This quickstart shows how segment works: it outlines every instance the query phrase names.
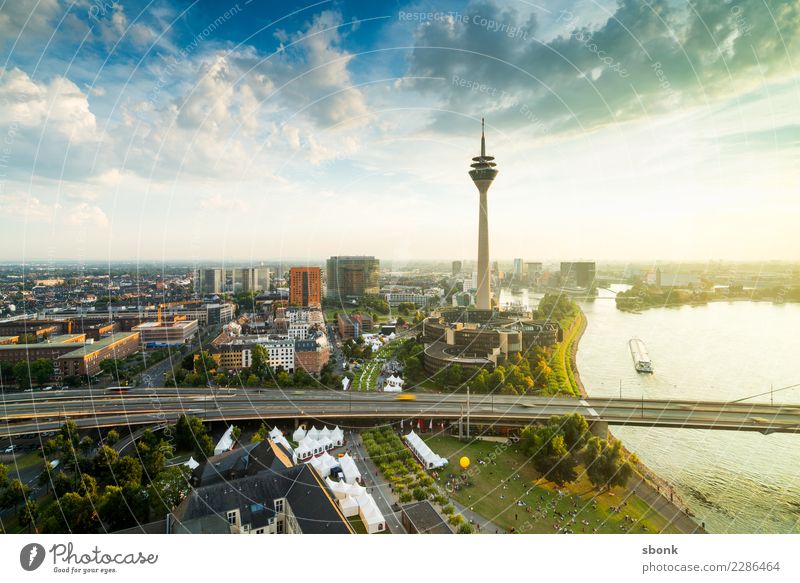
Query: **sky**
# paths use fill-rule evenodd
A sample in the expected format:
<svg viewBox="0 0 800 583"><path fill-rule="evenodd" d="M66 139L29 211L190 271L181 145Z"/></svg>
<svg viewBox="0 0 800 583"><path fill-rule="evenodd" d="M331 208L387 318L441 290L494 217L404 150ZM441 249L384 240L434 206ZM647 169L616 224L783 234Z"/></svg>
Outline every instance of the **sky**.
<svg viewBox="0 0 800 583"><path fill-rule="evenodd" d="M480 118L485 115L488 154L494 155L500 172L489 193L491 259L700 260L800 260L800 3L767 0L473 1L321 1L305 3L246 0L202 1L0 0L0 260L205 260L320 259L331 255L364 254L394 261L417 259L473 259L477 248L478 198L466 171L479 150Z"/></svg>

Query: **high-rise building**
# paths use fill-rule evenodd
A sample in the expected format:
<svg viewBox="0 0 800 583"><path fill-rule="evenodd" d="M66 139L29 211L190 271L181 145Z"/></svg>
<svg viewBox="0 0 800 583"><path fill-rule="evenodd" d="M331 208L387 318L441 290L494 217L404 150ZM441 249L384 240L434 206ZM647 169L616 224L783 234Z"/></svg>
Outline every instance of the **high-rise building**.
<svg viewBox="0 0 800 583"><path fill-rule="evenodd" d="M583 261L585 262L561 262L560 267L560 279L561 285L567 287L590 288L594 282L596 269L595 262Z"/></svg>
<svg viewBox="0 0 800 583"><path fill-rule="evenodd" d="M513 274L516 279L522 278L523 273L523 258L515 258L513 261Z"/></svg>
<svg viewBox="0 0 800 583"><path fill-rule="evenodd" d="M215 268L211 269L203 269L199 271L200 289L200 293L220 293L222 290L224 282L224 272L222 269Z"/></svg>
<svg viewBox="0 0 800 583"><path fill-rule="evenodd" d="M457 276L461 273L462 269L462 262L460 261L453 261L452 264L452 275L453 277Z"/></svg>
<svg viewBox="0 0 800 583"><path fill-rule="evenodd" d="M538 283L543 271L543 266L541 262L525 262L528 282L531 284L538 284Z"/></svg>
<svg viewBox="0 0 800 583"><path fill-rule="evenodd" d="M234 268L231 275L232 291L235 292L254 292L260 289L259 282L259 268Z"/></svg>
<svg viewBox="0 0 800 583"><path fill-rule="evenodd" d="M478 287L476 303L479 310L491 310L491 299L489 261L488 210L487 198L488 190L496 176L498 172L494 158L486 154L484 127L484 122L482 118L481 152L480 156L474 157L469 173L479 192L479 218L478 241Z"/></svg>
<svg viewBox="0 0 800 583"><path fill-rule="evenodd" d="M290 270L289 282L290 286L290 305L306 307L310 305L317 305L321 304L321 268L317 267L292 267Z"/></svg>
<svg viewBox="0 0 800 583"><path fill-rule="evenodd" d="M327 259L327 296L333 298L354 298L379 292L379 282L380 264L379 260L372 256L335 256Z"/></svg>

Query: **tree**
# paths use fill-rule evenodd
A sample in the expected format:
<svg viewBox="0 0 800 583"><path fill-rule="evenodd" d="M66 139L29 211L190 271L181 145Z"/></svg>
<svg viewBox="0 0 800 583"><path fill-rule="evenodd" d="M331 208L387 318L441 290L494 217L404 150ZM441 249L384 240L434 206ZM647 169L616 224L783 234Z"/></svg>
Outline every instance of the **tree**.
<svg viewBox="0 0 800 583"><path fill-rule="evenodd" d="M134 488L108 485L97 503L98 513L106 529L113 531L131 527L146 522L148 517L148 505L145 497L140 489Z"/></svg>
<svg viewBox="0 0 800 583"><path fill-rule="evenodd" d="M193 368L194 372L201 381L201 384L205 385L209 383L209 379L218 366L216 360L206 351L200 351L195 359Z"/></svg>
<svg viewBox="0 0 800 583"><path fill-rule="evenodd" d="M147 489L149 501L155 515L160 517L171 511L186 495L190 490L190 486L188 480L188 467L181 465L168 467L156 476Z"/></svg>
<svg viewBox="0 0 800 583"><path fill-rule="evenodd" d="M565 443L568 449L575 452L582 448L591 435L588 423L584 416L578 413L572 413L574 414L551 418L551 423L560 423Z"/></svg>
<svg viewBox="0 0 800 583"><path fill-rule="evenodd" d="M242 432L241 428L237 426L233 426L232 429L231 433L231 437L234 443L238 443L240 437Z"/></svg>
<svg viewBox="0 0 800 583"><path fill-rule="evenodd" d="M112 483L114 465L118 459L118 455L117 451L107 445L103 445L98 450L93 460L94 472L93 472L99 483L104 484Z"/></svg>
<svg viewBox="0 0 800 583"><path fill-rule="evenodd" d="M610 489L616 486L624 486L633 473L633 465L624 455L621 442L615 439L610 443L598 437L592 437L587 444L584 456L587 475L592 484L597 487L602 487Z"/></svg>
<svg viewBox="0 0 800 583"><path fill-rule="evenodd" d="M176 446L181 451L185 451L194 449L197 442L207 431L201 419L193 416L189 417L185 415L181 415L176 423L175 432Z"/></svg>
<svg viewBox="0 0 800 583"><path fill-rule="evenodd" d="M88 454L92 447L94 443L93 439L87 435L82 438L79 443L78 446L80 450L84 455Z"/></svg>
<svg viewBox="0 0 800 583"><path fill-rule="evenodd" d="M58 499L56 503L50 506L47 513L43 518L43 531L51 533L62 533L69 532L75 534L93 533L98 525L97 517L92 500L75 492L68 492Z"/></svg>
<svg viewBox="0 0 800 583"><path fill-rule="evenodd" d="M251 351L251 362L250 371L260 379L267 379L270 375L270 361L269 354L265 346L261 344L256 344Z"/></svg>
<svg viewBox="0 0 800 583"><path fill-rule="evenodd" d="M262 423L258 430L252 435L251 439L251 443L256 444L254 443L259 443L263 441L267 438L269 430L266 425Z"/></svg>
<svg viewBox="0 0 800 583"><path fill-rule="evenodd" d="M140 486L142 481L142 466L137 460L130 456L124 456L118 459L113 468L114 477L118 485L125 487L135 488Z"/></svg>
<svg viewBox="0 0 800 583"><path fill-rule="evenodd" d="M29 500L25 500L25 504L20 509L17 515L18 524L24 527L35 526L39 519L39 508L35 501Z"/></svg>
<svg viewBox="0 0 800 583"><path fill-rule="evenodd" d="M0 496L0 508L15 507L26 499L29 493L30 489L18 479L13 479L8 485L5 490Z"/></svg>
<svg viewBox="0 0 800 583"><path fill-rule="evenodd" d="M205 459L212 456L214 452L214 443L210 436L204 433L198 440L196 444L195 450L195 454L198 458Z"/></svg>
<svg viewBox="0 0 800 583"><path fill-rule="evenodd" d="M107 434L105 438L105 443L109 445L113 445L118 442L120 436L119 432L115 429L111 429Z"/></svg>
<svg viewBox="0 0 800 583"><path fill-rule="evenodd" d="M0 464L0 488L5 488L8 483L8 472L7 468L4 464Z"/></svg>
<svg viewBox="0 0 800 583"><path fill-rule="evenodd" d="M106 374L112 377L116 377L120 376L120 372L124 373L125 366L123 360L114 358L109 358L100 362L99 366L103 374Z"/></svg>

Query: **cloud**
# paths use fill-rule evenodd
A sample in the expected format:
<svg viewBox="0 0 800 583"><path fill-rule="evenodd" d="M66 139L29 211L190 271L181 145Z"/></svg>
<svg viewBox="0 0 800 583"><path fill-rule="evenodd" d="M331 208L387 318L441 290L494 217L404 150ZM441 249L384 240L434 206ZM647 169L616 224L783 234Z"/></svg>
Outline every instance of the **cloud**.
<svg viewBox="0 0 800 583"><path fill-rule="evenodd" d="M107 228L109 225L109 220L103 209L85 202L69 207L63 214L65 217L64 222L67 226L86 228Z"/></svg>
<svg viewBox="0 0 800 583"><path fill-rule="evenodd" d="M523 107L547 123L549 131L564 131L607 124L702 105L750 90L764 82L794 75L792 56L800 52L800 5L777 0L677 3L666 0L621 0L605 22L597 23L595 12L590 20L577 12L563 11L556 17L564 32L544 42L536 15L522 15L512 8L504 8L483 0L471 3L458 22L435 21L415 29L415 46L409 58L409 75L445 78L445 82L417 82L416 89L441 96L444 109L472 114L491 113L492 123L511 127L524 125ZM436 118L438 128L448 129L452 117L445 113ZM512 39L509 31L525 31ZM478 91L474 86L481 85L489 89ZM460 86L453 78L467 80Z"/></svg>

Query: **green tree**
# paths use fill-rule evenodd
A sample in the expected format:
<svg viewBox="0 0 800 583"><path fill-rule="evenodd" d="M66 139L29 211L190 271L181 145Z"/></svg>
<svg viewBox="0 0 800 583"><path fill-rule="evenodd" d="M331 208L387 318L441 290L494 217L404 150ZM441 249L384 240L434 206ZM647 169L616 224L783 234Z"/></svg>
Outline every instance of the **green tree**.
<svg viewBox="0 0 800 583"><path fill-rule="evenodd" d="M270 361L269 354L265 346L261 344L256 344L251 351L251 364L250 369L252 373L262 380L270 377Z"/></svg>
<svg viewBox="0 0 800 583"><path fill-rule="evenodd" d="M5 488L8 483L8 470L6 465L0 463L0 488Z"/></svg>
<svg viewBox="0 0 800 583"><path fill-rule="evenodd" d="M259 443L263 441L267 438L269 431L266 425L262 423L258 430L252 435L251 439L251 443L256 444L254 443Z"/></svg>
<svg viewBox="0 0 800 583"><path fill-rule="evenodd" d="M139 487L142 482L142 464L137 460L130 456L123 456L117 460L113 467L113 472L116 483L120 486L134 488Z"/></svg>
<svg viewBox="0 0 800 583"><path fill-rule="evenodd" d="M234 443L238 443L239 439L241 436L242 431L240 427L238 426L233 426L231 433L231 437Z"/></svg>
<svg viewBox="0 0 800 583"><path fill-rule="evenodd" d="M607 441L597 437L593 437L588 441L584 455L584 461L588 478L594 486L610 489L616 486L625 486L633 473L633 466L630 460L626 459L620 440Z"/></svg>
<svg viewBox="0 0 800 583"><path fill-rule="evenodd" d="M181 415L177 421L174 434L177 448L181 451L185 451L194 449L199 439L206 434L207 431L201 419L193 416L189 417L185 415Z"/></svg>
<svg viewBox="0 0 800 583"><path fill-rule="evenodd" d="M13 479L8 485L4 491L0 495L0 508L15 507L25 501L30 491L31 490L18 479Z"/></svg>
<svg viewBox="0 0 800 583"><path fill-rule="evenodd" d="M200 351L195 360L193 368L195 375L201 380L201 384L204 385L208 384L209 379L217 368L217 363L211 355L206 351Z"/></svg>
<svg viewBox="0 0 800 583"><path fill-rule="evenodd" d="M196 444L195 451L195 455L200 459L205 459L209 457L213 456L214 450L214 442L208 434L203 434L198 440Z"/></svg>
<svg viewBox="0 0 800 583"><path fill-rule="evenodd" d="M43 515L43 531L51 533L63 533L84 534L94 532L98 524L97 516L92 500L87 496L82 496L75 492L68 492L58 499L56 503L50 506L46 515Z"/></svg>
<svg viewBox="0 0 800 583"><path fill-rule="evenodd" d="M120 436L119 432L115 429L111 429L105 436L105 443L112 446L119 441Z"/></svg>
<svg viewBox="0 0 800 583"><path fill-rule="evenodd" d="M99 447L93 461L94 475L100 484L109 484L113 482L113 472L114 466L118 459L118 455L117 451L106 445Z"/></svg>
<svg viewBox="0 0 800 583"><path fill-rule="evenodd" d="M148 496L153 513L157 517L161 517L172 510L187 495L190 490L188 478L189 469L182 465L176 465L167 468L157 475L147 488Z"/></svg>
<svg viewBox="0 0 800 583"><path fill-rule="evenodd" d="M30 527L35 526L39 519L39 508L35 501L29 500L25 500L25 504L20 509L17 515L18 524L23 527Z"/></svg>
<svg viewBox="0 0 800 583"><path fill-rule="evenodd" d="M141 489L109 485L105 489L97 504L97 510L100 518L106 530L113 531L131 527L146 522L148 517L148 505Z"/></svg>

